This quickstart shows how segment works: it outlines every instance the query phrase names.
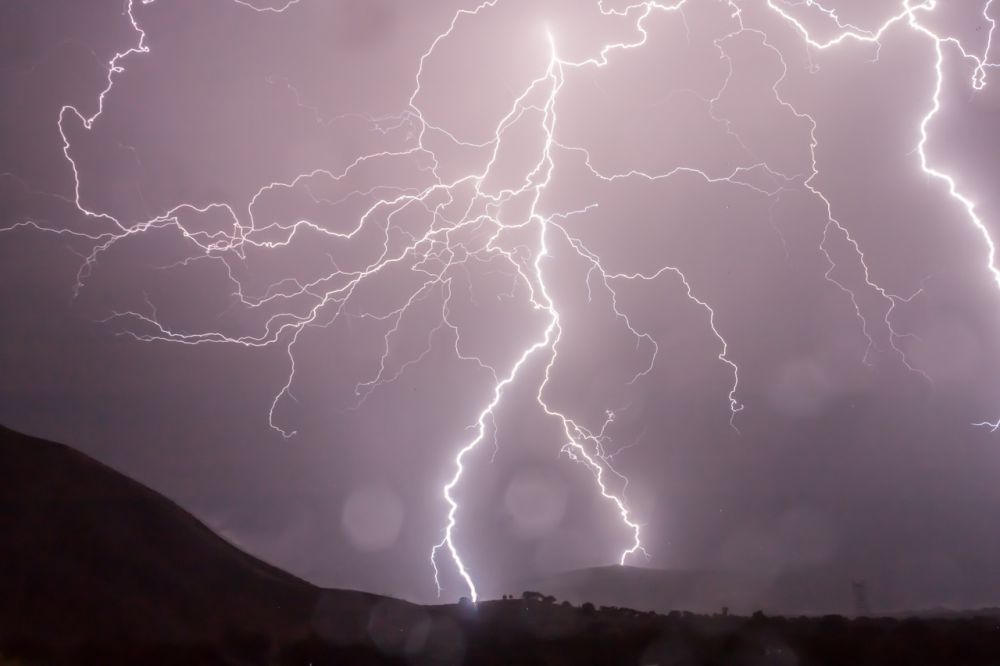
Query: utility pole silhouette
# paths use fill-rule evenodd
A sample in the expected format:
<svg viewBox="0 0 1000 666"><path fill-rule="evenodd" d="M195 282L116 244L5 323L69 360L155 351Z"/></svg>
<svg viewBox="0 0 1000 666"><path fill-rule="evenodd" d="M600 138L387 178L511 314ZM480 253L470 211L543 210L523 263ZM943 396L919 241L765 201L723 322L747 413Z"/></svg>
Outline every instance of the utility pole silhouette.
<svg viewBox="0 0 1000 666"><path fill-rule="evenodd" d="M854 601L854 610L855 616L867 616L871 614L871 610L868 599L867 584L863 581L855 581L851 583Z"/></svg>

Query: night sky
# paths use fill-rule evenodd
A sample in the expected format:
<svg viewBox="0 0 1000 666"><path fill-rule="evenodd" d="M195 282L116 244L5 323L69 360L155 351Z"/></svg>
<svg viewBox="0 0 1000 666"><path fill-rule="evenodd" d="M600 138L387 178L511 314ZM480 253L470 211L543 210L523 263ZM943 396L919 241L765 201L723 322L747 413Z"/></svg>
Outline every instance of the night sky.
<svg viewBox="0 0 1000 666"><path fill-rule="evenodd" d="M168 496L244 549L317 584L369 590L423 602L438 599L430 552L445 536L456 453L473 443L451 495L459 506L452 540L481 596L500 596L517 579L618 562L639 525L644 551L626 555L626 564L675 569L721 569L770 576L798 569L868 580L873 607L898 608L1000 604L1000 433L972 424L1000 418L1000 293L983 230L1000 238L1000 71L977 63L1000 60L1000 46L989 43L1000 8L985 0L830 0L824 7L780 0L696 0L644 3L549 0L448 1L304 0L289 5L225 0L87 1L0 0L0 421L10 427L70 444ZM437 554L443 600L469 594L446 544Z"/></svg>

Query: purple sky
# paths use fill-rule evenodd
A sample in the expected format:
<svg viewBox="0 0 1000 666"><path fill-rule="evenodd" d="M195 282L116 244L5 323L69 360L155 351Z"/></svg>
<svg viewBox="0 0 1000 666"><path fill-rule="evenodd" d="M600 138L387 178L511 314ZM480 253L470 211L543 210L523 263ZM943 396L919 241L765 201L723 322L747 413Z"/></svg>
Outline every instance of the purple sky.
<svg viewBox="0 0 1000 666"><path fill-rule="evenodd" d="M445 537L449 508L441 489L456 477L455 454L472 443L450 495L459 504L451 540L482 596L500 595L515 578L619 561L640 526L642 547L626 563L667 568L726 568L767 576L807 568L870 581L872 605L890 607L999 603L1000 434L971 424L1000 418L1000 297L982 230L1000 233L1000 69L976 65L1000 58L989 42L1000 8L984 0L909 0L829 2L825 8L780 0L686 0L661 3L501 0L494 3L301 0L288 6L220 0L162 0L146 3L7 0L0 8L0 304L0 420L12 427L71 444L173 498L238 545L317 584L365 589L425 601L437 598L430 550ZM446 543L436 557L445 599L469 593Z"/></svg>

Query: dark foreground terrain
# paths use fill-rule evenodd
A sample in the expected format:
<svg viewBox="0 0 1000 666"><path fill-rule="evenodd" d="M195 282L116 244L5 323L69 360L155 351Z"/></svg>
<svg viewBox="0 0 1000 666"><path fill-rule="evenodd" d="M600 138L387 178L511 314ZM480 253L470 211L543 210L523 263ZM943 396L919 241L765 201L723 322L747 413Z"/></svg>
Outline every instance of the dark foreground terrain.
<svg viewBox="0 0 1000 666"><path fill-rule="evenodd" d="M628 610L589 610L538 601L487 601L474 609L457 607L415 608L406 614L372 612L366 632L347 641L317 631L277 640L262 630L250 632L235 628L215 640L193 643L117 640L87 641L73 645L9 641L0 664L133 665L286 665L290 666L439 665L593 665L622 666L633 665L688 666L702 665L789 666L826 665L863 666L925 666L1000 665L1000 621L987 617L959 620L844 619L838 616L799 619L692 615L638 615Z"/></svg>
<svg viewBox="0 0 1000 666"><path fill-rule="evenodd" d="M744 665L748 666L867 665L1000 665L1000 611L935 619L847 619L833 615L820 618L639 613L626 609L573 605L536 594L527 598L426 607L359 592L320 589L246 555L165 498L66 447L0 429L0 666L228 665L363 666L367 664L488 665Z"/></svg>

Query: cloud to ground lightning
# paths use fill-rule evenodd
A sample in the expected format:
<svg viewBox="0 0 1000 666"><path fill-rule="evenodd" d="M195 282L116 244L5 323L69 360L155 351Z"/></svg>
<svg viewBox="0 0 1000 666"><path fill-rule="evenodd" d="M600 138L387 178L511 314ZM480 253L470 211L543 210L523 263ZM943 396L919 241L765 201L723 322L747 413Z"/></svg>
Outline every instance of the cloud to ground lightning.
<svg viewBox="0 0 1000 666"><path fill-rule="evenodd" d="M236 334L210 327L191 332L161 319L151 299L103 318L139 341L199 345L222 344L284 349L289 372L276 391L268 413L270 425L286 439L297 432L277 415L281 403L294 398L298 342L305 331L347 319L375 322L384 328L378 363L355 386L354 409L426 357L437 342L445 338L457 359L477 369L490 387L488 401L469 418L468 438L457 442L443 488L443 527L430 552L430 564L439 595L445 566L455 572L473 600L478 598L475 563L465 561L457 538L471 452L497 437L497 411L513 387L528 384L540 411L560 427L562 453L592 474L596 493L619 515L623 537L618 561L625 565L645 555L641 518L633 513L627 495L629 480L615 466L611 435L619 407L610 405L602 412L579 414L551 397L568 323L552 284L559 267L554 255L570 255L585 266L584 285L591 302L609 303L609 315L633 341L637 367L626 385L636 384L655 369L664 344L623 304L622 291L641 282L652 288L673 283L703 315L704 332L731 381L720 401L728 410L729 426L738 431L742 404L739 359L732 354L724 318L680 267L668 263L651 270L612 264L575 229L574 221L601 208L597 201L569 210L553 209L545 196L560 168L582 168L593 183L655 183L685 176L712 186L736 187L773 204L790 191L805 193L826 212L819 249L827 282L843 296L846 316L855 318L868 344L860 360L866 364L883 343L899 364L929 383L933 379L909 359L901 342L910 334L896 327L894 313L923 292L920 283L907 293L895 293L881 284L849 222L838 217L837 204L820 189L818 122L781 94L790 67L779 38L747 17L763 13L795 36L809 53L861 46L878 58L886 35L905 30L919 34L933 54L934 70L921 121L913 128L915 161L982 236L984 269L1000 289L995 244L973 198L954 177L937 167L927 148L939 113L949 57L969 63L972 89L984 89L998 63L990 60L996 23L994 1L971 2L989 27L980 52L930 26L939 2L904 0L882 24L864 27L843 21L836 8L809 0L682 0L613 6L598 1L601 16L629 23L629 39L605 42L589 56L577 59L562 55L559 24L545 25L524 40L546 40L545 59L535 63L534 78L518 92L486 140L473 140L432 121L425 109L427 71L440 48L477 21L487 20L504 0L487 0L454 13L415 63L408 107L391 116L355 115L375 133L406 132L405 148L362 154L338 171L316 169L262 185L242 208L220 201L184 201L143 220L130 222L86 204L80 190L87 175L74 156L73 131L94 129L115 97L115 84L133 59L156 57L139 16L150 0L129 0L123 9L135 37L132 45L107 61L107 77L88 110L65 104L54 121L74 186L64 197L95 230L23 218L4 230L26 228L73 237L87 246L76 276L75 293L83 289L102 255L129 239L161 229L179 235L191 252L178 266L210 261L223 268L239 308L268 313L258 331ZM745 149L745 163L716 171L683 165L662 172L606 169L586 146L577 145L560 135L559 103L567 81L606 69L613 72L622 53L644 48L653 37L650 20L661 13L687 25L685 11L700 3L724 7L727 23L713 45L729 70L720 89L704 100L709 118ZM738 39L753 39L776 58L781 70L769 89L776 103L808 128L810 166L803 173L789 173L755 156L718 107L733 77L733 42ZM453 308L455 289L470 282L472 269L501 273L511 286L496 297L522 301L536 319L512 323L530 340L505 366L473 351ZM313 219L269 220L264 201L277 192L305 191L317 202L319 185L347 186L359 171L391 163L412 169L419 185L388 182L322 201L331 205L363 200L360 211L335 230ZM359 266L347 266L330 256L330 271L307 279L292 275L273 281L263 291L248 288L241 269L251 255L314 241L347 248L374 240L380 251ZM375 279L396 281L404 296L382 308L365 305L366 291ZM416 309L434 306L436 324L420 334L414 351L407 322ZM273 14L296 11L310 0L294 0L266 8L244 0L230 0L242 10ZM512 145L519 146L526 165L512 184L501 167ZM808 11L833 28L831 36L817 38L804 17ZM273 76L267 82L291 90L297 103L328 123L317 108L307 106L290 82ZM473 155L474 166L456 173L447 151ZM207 231L191 221L207 215L224 217L228 225ZM840 277L846 264L860 266L861 288ZM876 320L867 312L862 300L874 296L883 304ZM534 132L525 149L514 137L527 128ZM1000 430L1000 422L983 421L976 425ZM405 340L409 358L396 359ZM834 249L847 246L848 260ZM479 85L492 85L487 74Z"/></svg>

